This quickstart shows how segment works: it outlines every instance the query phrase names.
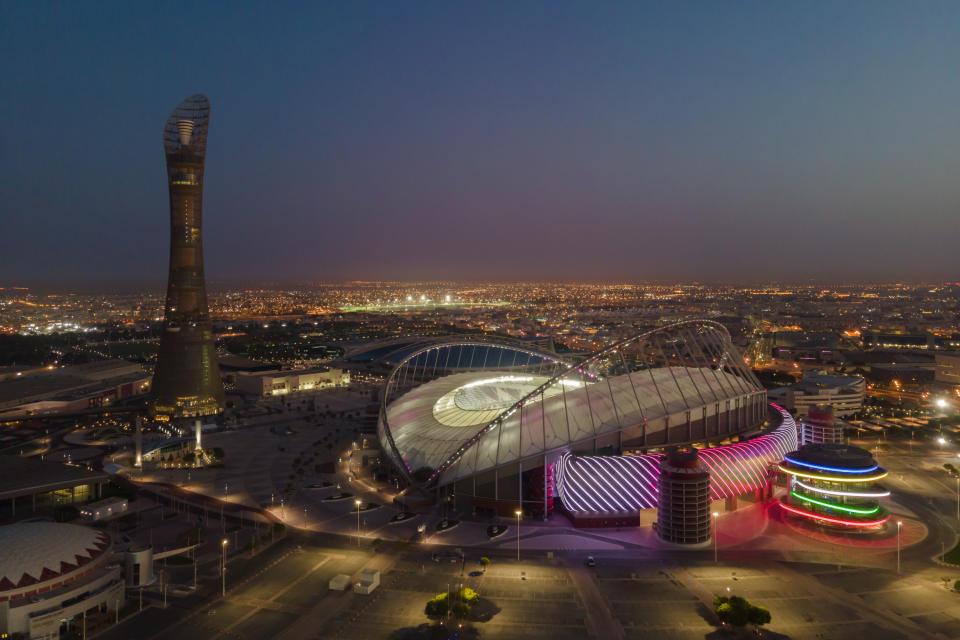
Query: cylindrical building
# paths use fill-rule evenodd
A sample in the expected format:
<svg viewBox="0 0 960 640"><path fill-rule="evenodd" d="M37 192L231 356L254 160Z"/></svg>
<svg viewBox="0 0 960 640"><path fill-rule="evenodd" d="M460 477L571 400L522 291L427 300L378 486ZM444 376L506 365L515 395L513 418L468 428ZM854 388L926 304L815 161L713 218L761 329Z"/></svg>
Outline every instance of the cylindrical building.
<svg viewBox="0 0 960 640"><path fill-rule="evenodd" d="M817 405L808 409L808 415L801 420L801 445L823 443L841 444L843 440L843 428L836 424L833 407L826 405Z"/></svg>
<svg viewBox="0 0 960 640"><path fill-rule="evenodd" d="M792 515L813 520L823 525L834 526L850 530L875 530L882 527L890 517L889 511L878 503L878 499L889 496L889 492L876 483L888 474L884 469L880 468L869 452L860 448L839 444L822 443L806 445L786 456L779 468L789 476L789 493L780 502L782 508Z"/></svg>
<svg viewBox="0 0 960 640"><path fill-rule="evenodd" d="M673 450L663 458L660 467L658 513L657 531L660 538L667 542L686 545L701 544L708 542L711 536L710 505L710 473L700 461L696 450L685 451Z"/></svg>
<svg viewBox="0 0 960 640"><path fill-rule="evenodd" d="M210 106L206 96L194 95L181 102L167 120L164 136L169 191L171 235L169 271L164 323L151 393L151 411L159 418L175 419L216 414L223 410L225 402L209 317L203 262L202 239L202 198L205 155Z"/></svg>

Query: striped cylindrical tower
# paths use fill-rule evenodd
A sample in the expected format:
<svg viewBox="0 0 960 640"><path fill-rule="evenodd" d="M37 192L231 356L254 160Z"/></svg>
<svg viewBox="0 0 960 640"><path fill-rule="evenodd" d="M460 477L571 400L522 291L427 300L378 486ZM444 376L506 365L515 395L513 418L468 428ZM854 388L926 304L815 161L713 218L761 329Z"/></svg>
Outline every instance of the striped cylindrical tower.
<svg viewBox="0 0 960 640"><path fill-rule="evenodd" d="M833 407L826 405L817 405L810 408L807 415L801 422L801 445L826 443L831 444L843 444L843 428L836 423Z"/></svg>
<svg viewBox="0 0 960 640"><path fill-rule="evenodd" d="M660 470L657 532L661 539L670 543L686 545L702 544L710 541L710 473L700 461L696 450L684 451L673 450L662 460Z"/></svg>

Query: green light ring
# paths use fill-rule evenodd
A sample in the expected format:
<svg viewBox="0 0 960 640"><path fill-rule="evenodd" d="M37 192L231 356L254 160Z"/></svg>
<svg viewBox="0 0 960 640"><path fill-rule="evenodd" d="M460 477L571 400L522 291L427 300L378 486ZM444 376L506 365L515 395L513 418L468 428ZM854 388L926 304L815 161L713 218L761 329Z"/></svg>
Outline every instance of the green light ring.
<svg viewBox="0 0 960 640"><path fill-rule="evenodd" d="M878 505L871 509L857 509L857 508L820 501L800 494L791 490L790 495L807 502L831 509L843 511L854 514L863 515L871 515L878 512L880 508Z"/></svg>

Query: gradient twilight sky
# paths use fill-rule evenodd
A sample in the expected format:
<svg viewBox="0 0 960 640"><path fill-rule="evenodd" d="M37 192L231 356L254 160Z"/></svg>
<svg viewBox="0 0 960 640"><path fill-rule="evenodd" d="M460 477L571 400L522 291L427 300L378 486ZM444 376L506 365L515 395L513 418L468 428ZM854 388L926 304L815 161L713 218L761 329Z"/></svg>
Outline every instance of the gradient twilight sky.
<svg viewBox="0 0 960 640"><path fill-rule="evenodd" d="M332 281L352 279L753 280L960 280L960 2L621 2L326 2L295 8L285 3L3 2L0 6L0 211L0 285L143 282L162 287L166 277L169 228L161 133L169 112L190 93L205 93L212 103L204 204L207 277L213 282Z"/></svg>

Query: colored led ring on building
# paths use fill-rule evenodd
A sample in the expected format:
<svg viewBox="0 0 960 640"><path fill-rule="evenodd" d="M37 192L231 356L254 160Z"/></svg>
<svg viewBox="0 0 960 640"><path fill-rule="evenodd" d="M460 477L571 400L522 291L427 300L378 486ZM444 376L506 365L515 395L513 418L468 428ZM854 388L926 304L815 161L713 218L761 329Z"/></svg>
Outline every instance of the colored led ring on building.
<svg viewBox="0 0 960 640"><path fill-rule="evenodd" d="M854 507L821 501L803 495L792 491L789 494L801 500L827 508L855 514L866 515L871 515L878 512L880 507L876 506L871 509L858 509Z"/></svg>
<svg viewBox="0 0 960 640"><path fill-rule="evenodd" d="M809 518L848 526L863 527L877 526L886 522L890 519L889 515L879 520L871 521L843 520L843 519L830 517L798 509L790 506L780 501L780 506L784 509L792 513Z"/></svg>
<svg viewBox="0 0 960 640"><path fill-rule="evenodd" d="M849 469L824 466L796 460L792 458L789 455L784 457L788 463L829 472L847 473L851 474L860 473L868 473L879 469L879 464L868 468L858 469Z"/></svg>
<svg viewBox="0 0 960 640"><path fill-rule="evenodd" d="M782 465L778 465L779 469L784 472L796 476L805 477L819 480L823 480L837 482L869 482L879 480L889 475L885 470L879 475L860 478L838 477L818 475L809 473L799 472L795 470L787 468Z"/></svg>

